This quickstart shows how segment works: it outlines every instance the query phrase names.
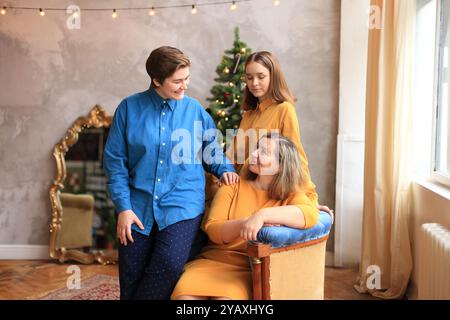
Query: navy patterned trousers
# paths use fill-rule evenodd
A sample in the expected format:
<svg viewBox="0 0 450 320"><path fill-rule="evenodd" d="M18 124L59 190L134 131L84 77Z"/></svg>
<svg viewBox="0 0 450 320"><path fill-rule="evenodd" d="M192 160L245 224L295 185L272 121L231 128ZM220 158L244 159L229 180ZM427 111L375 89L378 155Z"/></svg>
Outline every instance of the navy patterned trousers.
<svg viewBox="0 0 450 320"><path fill-rule="evenodd" d="M178 222L167 227L159 231L156 222L155 223L149 237L132 230L132 235L134 243L127 241L127 247L119 243L119 266L120 300L168 300L180 276L184 266L189 257L192 244L200 227L203 215L200 215L195 218Z"/></svg>

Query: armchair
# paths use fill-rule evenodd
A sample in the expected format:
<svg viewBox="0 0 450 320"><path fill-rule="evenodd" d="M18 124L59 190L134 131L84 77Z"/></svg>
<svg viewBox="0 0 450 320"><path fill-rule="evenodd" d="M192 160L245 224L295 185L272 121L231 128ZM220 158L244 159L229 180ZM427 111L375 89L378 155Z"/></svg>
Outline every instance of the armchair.
<svg viewBox="0 0 450 320"><path fill-rule="evenodd" d="M82 195L67 193L61 193L60 198L64 223L61 224L61 228L57 238L57 247L62 247L68 249L88 247L92 247L93 242L92 239L92 233L94 210L94 197L91 195Z"/></svg>
<svg viewBox="0 0 450 320"><path fill-rule="evenodd" d="M247 253L251 260L253 284L253 300L276 300L280 299L293 300L321 300L324 296L325 262L326 244L333 221L333 217L324 212L320 212L318 222L314 227L302 230L285 227L263 227L258 234L258 242L249 242L247 246Z"/></svg>

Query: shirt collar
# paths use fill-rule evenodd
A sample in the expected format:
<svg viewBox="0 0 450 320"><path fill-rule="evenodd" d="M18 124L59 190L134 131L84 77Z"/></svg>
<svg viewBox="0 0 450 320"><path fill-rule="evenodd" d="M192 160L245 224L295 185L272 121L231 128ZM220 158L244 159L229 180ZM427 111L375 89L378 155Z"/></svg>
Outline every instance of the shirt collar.
<svg viewBox="0 0 450 320"><path fill-rule="evenodd" d="M257 108L256 109L261 111L261 112L266 110L269 107L275 103L275 100L271 98L268 98L257 104Z"/></svg>
<svg viewBox="0 0 450 320"><path fill-rule="evenodd" d="M164 102L166 102L170 109L173 111L176 105L176 102L178 102L174 99L163 99L152 86L148 89L149 94L157 106L162 106Z"/></svg>

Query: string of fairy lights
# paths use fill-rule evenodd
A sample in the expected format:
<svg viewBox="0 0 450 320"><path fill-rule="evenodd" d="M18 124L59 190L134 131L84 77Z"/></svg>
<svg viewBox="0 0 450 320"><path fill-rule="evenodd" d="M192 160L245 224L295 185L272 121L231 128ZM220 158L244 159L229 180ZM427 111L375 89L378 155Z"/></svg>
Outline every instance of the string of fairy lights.
<svg viewBox="0 0 450 320"><path fill-rule="evenodd" d="M157 11L172 8L190 8L192 14L196 14L198 12L198 8L208 6L229 5L230 11L237 11L239 3L252 1L254 0L237 0L233 1L227 1L207 2L191 4L180 4L156 6L142 7L133 7L111 8L84 8L79 11L107 11L111 12L111 17L115 20L118 16L120 11L148 11L148 16L155 16L157 13ZM63 11L68 12L68 8L58 8L32 7L10 6L4 5L0 10L0 15L6 15L8 11L15 10L29 10L36 11L40 16L44 17L47 11ZM77 10L73 9L73 13L69 11L75 19L79 14ZM280 5L280 0L272 0L273 5L276 6Z"/></svg>

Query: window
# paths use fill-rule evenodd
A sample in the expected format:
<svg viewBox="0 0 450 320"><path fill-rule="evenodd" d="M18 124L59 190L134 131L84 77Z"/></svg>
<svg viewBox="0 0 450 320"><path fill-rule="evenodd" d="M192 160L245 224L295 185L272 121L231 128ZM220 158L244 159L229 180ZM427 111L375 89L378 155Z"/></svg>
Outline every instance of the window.
<svg viewBox="0 0 450 320"><path fill-rule="evenodd" d="M427 179L431 176L432 167L431 163L432 157L432 133L434 96L435 78L436 43L435 36L437 23L436 18L437 7L436 6L437 0L417 0L417 7L415 55L414 97L413 126L413 168L415 173Z"/></svg>
<svg viewBox="0 0 450 320"><path fill-rule="evenodd" d="M450 46L450 1L446 0L439 0L438 5L437 46L437 56L435 96L434 110L433 143L433 160L432 177L450 186L450 111L449 88L450 76L449 50Z"/></svg>
<svg viewBox="0 0 450 320"><path fill-rule="evenodd" d="M450 187L450 87L450 0L416 0L417 15L416 22L416 46L415 50L413 132L413 173L422 178L443 184Z"/></svg>

